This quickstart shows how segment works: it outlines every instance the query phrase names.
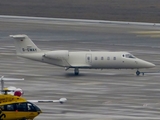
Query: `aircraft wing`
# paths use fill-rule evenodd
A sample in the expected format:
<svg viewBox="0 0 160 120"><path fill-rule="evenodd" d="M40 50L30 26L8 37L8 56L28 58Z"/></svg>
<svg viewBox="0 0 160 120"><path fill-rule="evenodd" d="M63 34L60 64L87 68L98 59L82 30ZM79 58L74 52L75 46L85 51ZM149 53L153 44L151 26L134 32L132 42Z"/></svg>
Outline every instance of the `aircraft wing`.
<svg viewBox="0 0 160 120"><path fill-rule="evenodd" d="M71 66L70 67L76 68L74 67L83 68L87 68L92 66L88 64L70 64Z"/></svg>
<svg viewBox="0 0 160 120"><path fill-rule="evenodd" d="M28 102L39 103L57 103L57 102L62 104L68 100L65 98L61 98L58 100L27 100Z"/></svg>

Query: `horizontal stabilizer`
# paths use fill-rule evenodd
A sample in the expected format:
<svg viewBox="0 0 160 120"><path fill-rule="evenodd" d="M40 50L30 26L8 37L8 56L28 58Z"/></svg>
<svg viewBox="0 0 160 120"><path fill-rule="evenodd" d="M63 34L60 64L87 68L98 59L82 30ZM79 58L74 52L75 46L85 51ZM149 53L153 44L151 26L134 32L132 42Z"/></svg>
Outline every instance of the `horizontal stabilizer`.
<svg viewBox="0 0 160 120"><path fill-rule="evenodd" d="M25 35L10 35L11 38L18 39L23 39L27 36Z"/></svg>

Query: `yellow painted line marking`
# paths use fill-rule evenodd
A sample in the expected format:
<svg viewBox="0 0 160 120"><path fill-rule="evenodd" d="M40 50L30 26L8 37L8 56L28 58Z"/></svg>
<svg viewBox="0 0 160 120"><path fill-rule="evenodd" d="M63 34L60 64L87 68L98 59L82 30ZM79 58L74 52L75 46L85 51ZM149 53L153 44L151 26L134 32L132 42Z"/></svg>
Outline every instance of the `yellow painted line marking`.
<svg viewBox="0 0 160 120"><path fill-rule="evenodd" d="M143 34L160 34L160 31L135 31L133 32L130 33Z"/></svg>
<svg viewBox="0 0 160 120"><path fill-rule="evenodd" d="M160 35L135 35L138 37L147 37L156 38L160 38Z"/></svg>
<svg viewBox="0 0 160 120"><path fill-rule="evenodd" d="M160 35L150 35L150 37L155 38L159 38L160 36Z"/></svg>
<svg viewBox="0 0 160 120"><path fill-rule="evenodd" d="M138 37L150 37L150 35L135 35Z"/></svg>

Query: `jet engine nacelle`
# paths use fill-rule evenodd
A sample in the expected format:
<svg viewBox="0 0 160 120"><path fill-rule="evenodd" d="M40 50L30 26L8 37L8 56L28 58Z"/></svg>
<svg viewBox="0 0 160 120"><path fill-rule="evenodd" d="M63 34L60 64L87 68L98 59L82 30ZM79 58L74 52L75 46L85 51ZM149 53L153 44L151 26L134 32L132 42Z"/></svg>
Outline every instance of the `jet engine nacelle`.
<svg viewBox="0 0 160 120"><path fill-rule="evenodd" d="M54 59L68 59L69 53L69 51L67 50L56 50L58 51L54 51L46 52L44 55L44 57Z"/></svg>

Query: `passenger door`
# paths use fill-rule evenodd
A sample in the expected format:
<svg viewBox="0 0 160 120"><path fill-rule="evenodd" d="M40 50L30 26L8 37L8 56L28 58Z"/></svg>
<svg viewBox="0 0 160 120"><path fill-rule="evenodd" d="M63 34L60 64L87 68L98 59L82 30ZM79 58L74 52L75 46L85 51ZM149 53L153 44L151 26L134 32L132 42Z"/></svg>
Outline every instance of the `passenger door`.
<svg viewBox="0 0 160 120"><path fill-rule="evenodd" d="M86 54L86 64L87 62L90 66L92 63L92 55L90 54Z"/></svg>
<svg viewBox="0 0 160 120"><path fill-rule="evenodd" d="M17 103L16 105L17 111L16 109L17 113L17 119L28 118L29 114L28 112L27 103L25 102L23 103Z"/></svg>

